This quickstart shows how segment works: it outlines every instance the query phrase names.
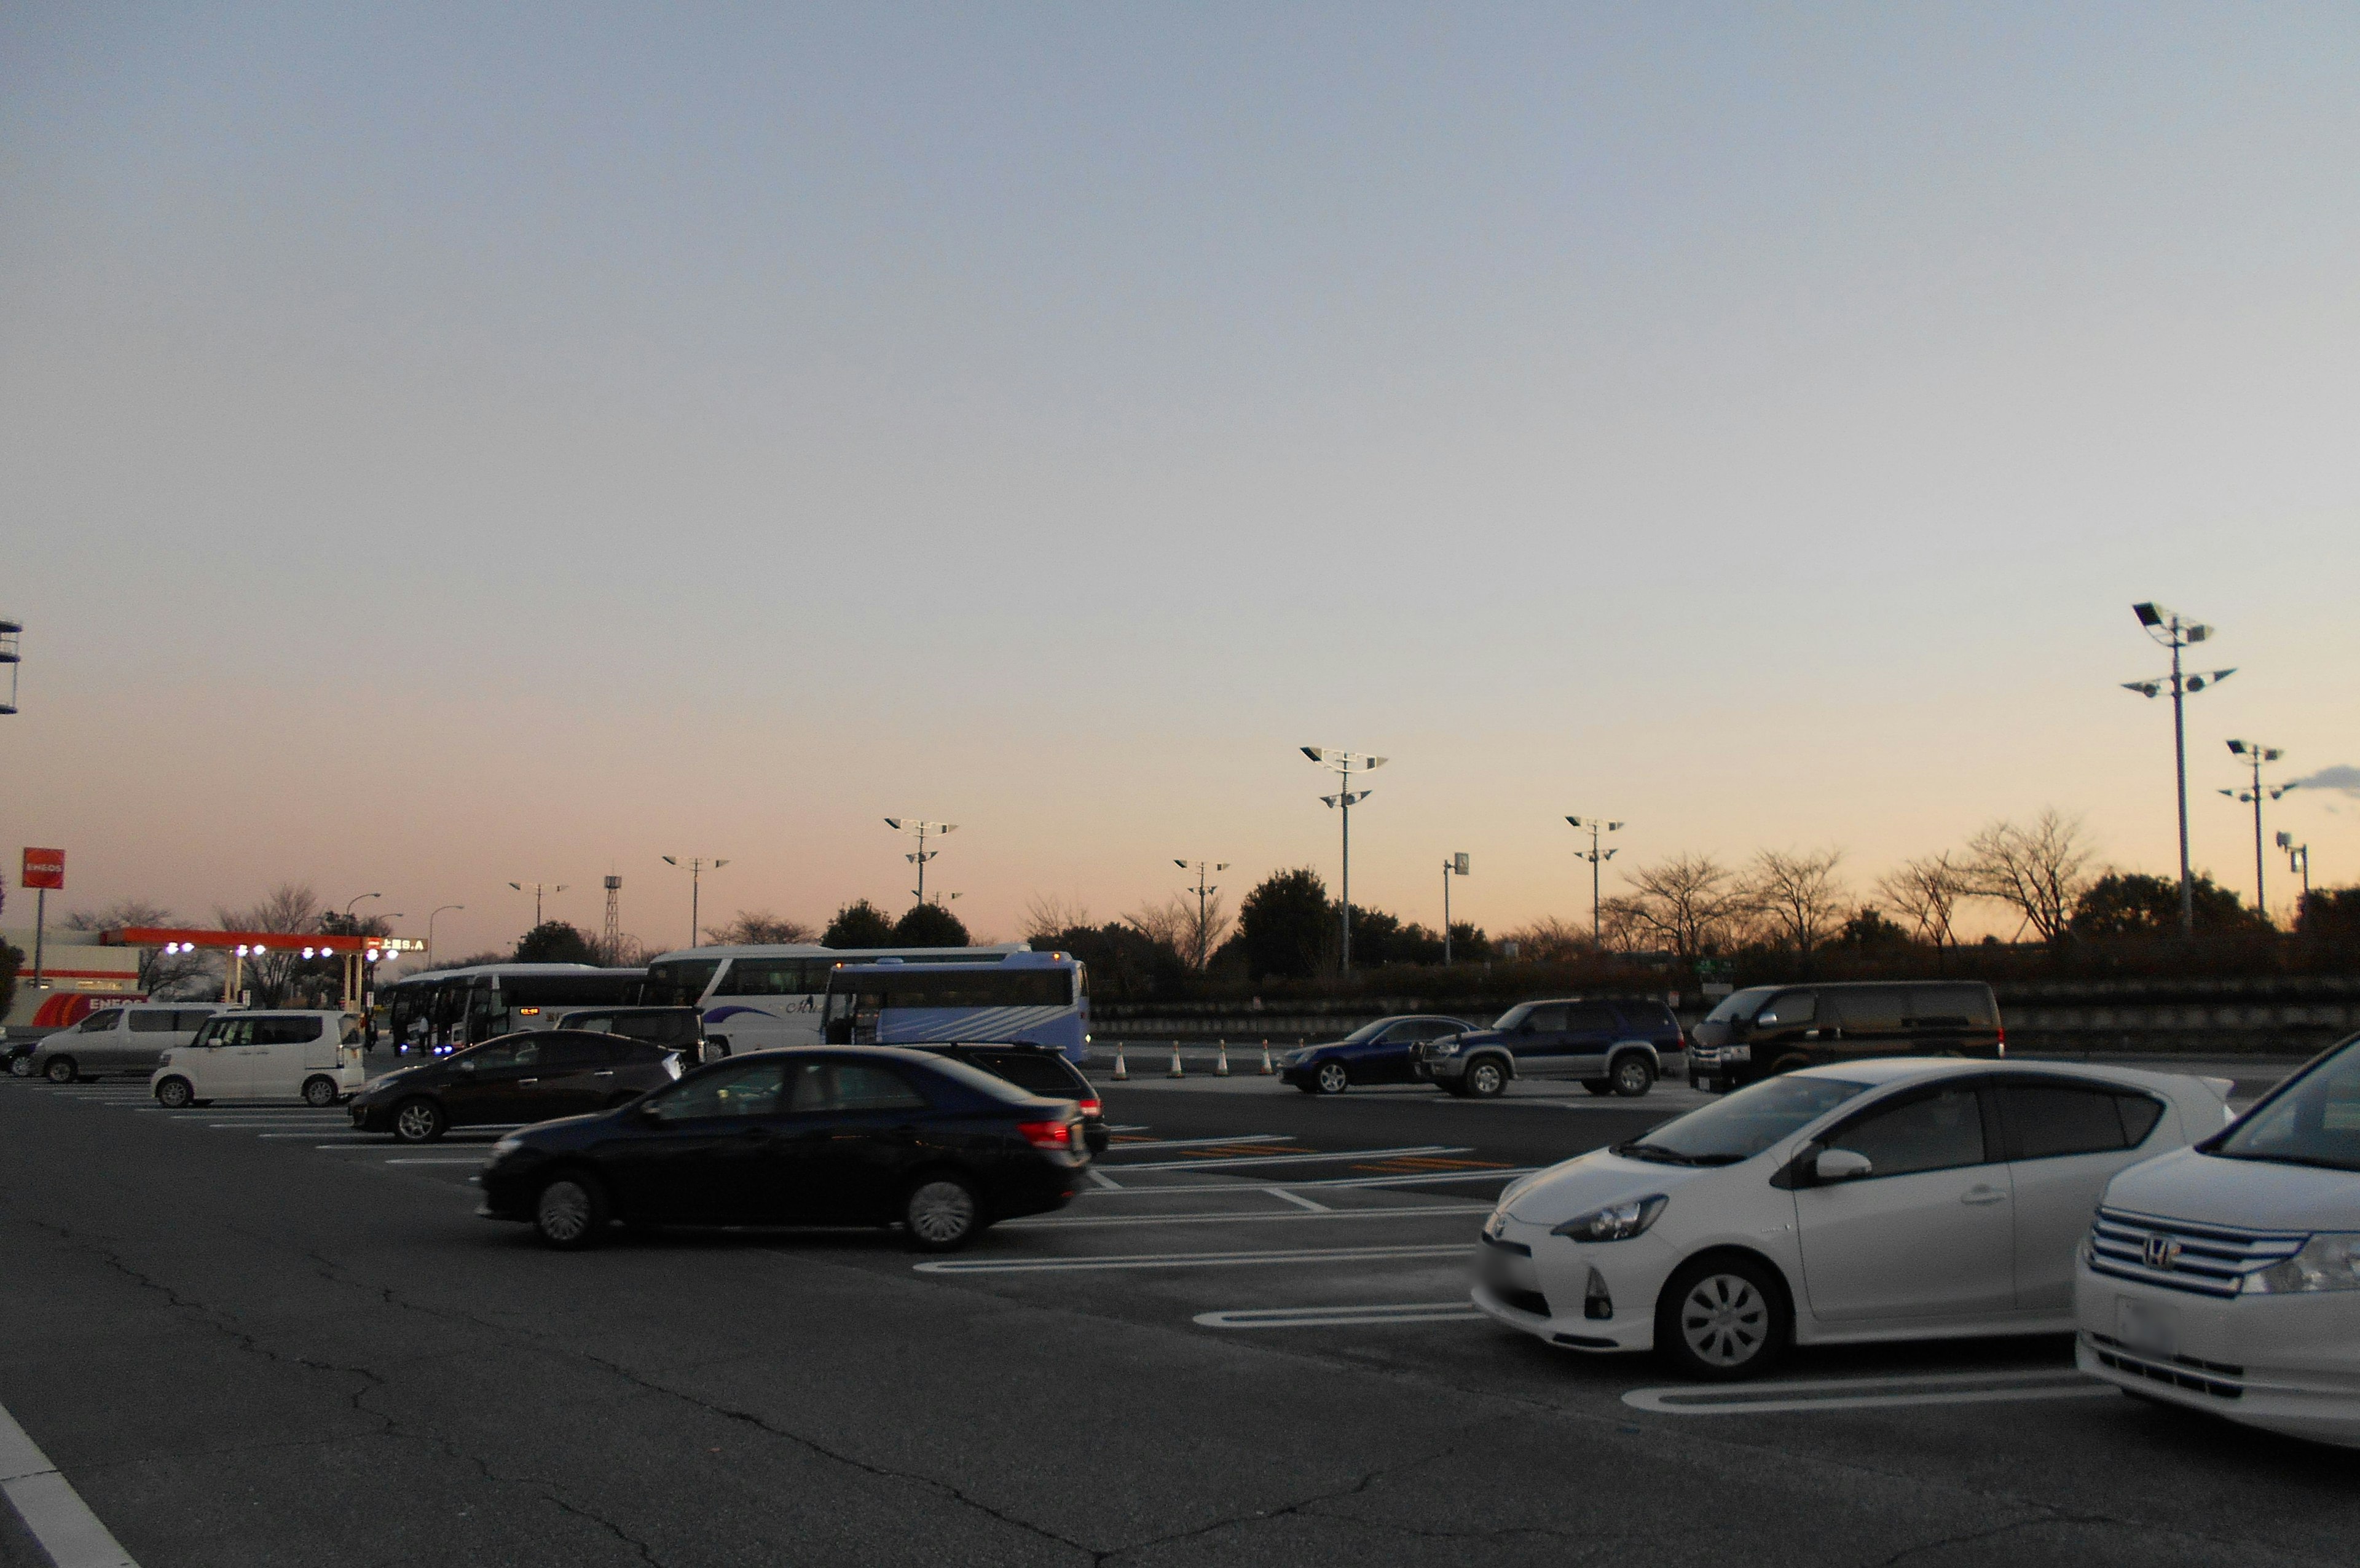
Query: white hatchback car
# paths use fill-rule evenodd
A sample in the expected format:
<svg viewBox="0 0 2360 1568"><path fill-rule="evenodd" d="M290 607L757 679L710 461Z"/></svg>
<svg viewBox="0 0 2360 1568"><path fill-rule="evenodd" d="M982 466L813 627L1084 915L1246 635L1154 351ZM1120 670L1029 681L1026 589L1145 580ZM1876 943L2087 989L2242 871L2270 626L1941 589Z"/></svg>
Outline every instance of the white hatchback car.
<svg viewBox="0 0 2360 1568"><path fill-rule="evenodd" d="M2344 1040L2274 1090L2223 1133L2115 1177L2104 1195L2076 1278L2081 1370L2141 1394L2290 1435L2360 1447L2360 1035Z"/></svg>
<svg viewBox="0 0 2360 1568"><path fill-rule="evenodd" d="M192 1043L165 1052L150 1079L151 1091L160 1105L176 1109L216 1099L297 1099L314 1106L330 1106L357 1092L366 1083L361 1016L332 1010L277 1010L220 1013L205 1024Z"/></svg>
<svg viewBox="0 0 2360 1568"><path fill-rule="evenodd" d="M1731 1379L1765 1371L1790 1344L2071 1332L2075 1258L2106 1182L2127 1166L2218 1131L2226 1121L2225 1082L2096 1066L1891 1058L1811 1068L1755 1083L1628 1141L1537 1172L1509 1186L1482 1230L1472 1301L1494 1319L1562 1346L1589 1351L1657 1349L1693 1377Z"/></svg>

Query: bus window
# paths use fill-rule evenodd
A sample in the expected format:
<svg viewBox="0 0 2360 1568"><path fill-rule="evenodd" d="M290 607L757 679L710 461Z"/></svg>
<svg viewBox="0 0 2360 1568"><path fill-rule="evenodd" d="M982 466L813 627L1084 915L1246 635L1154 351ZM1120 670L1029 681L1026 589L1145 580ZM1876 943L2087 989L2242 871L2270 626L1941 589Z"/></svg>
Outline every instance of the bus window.
<svg viewBox="0 0 2360 1568"><path fill-rule="evenodd" d="M722 961L690 959L662 962L649 966L642 1000L646 1006L697 1006Z"/></svg>

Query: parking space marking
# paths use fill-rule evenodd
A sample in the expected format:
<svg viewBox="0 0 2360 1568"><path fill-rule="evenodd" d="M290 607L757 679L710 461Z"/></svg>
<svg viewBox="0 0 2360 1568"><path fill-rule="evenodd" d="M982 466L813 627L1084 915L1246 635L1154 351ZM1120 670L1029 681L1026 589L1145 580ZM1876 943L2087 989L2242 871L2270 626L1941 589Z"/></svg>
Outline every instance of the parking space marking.
<svg viewBox="0 0 2360 1568"><path fill-rule="evenodd" d="M1092 1271L1406 1260L1468 1257L1473 1248L1462 1242L1444 1245L1344 1247L1131 1255L1092 1255L1057 1258L939 1259L912 1265L915 1271L945 1274Z"/></svg>
<svg viewBox="0 0 2360 1568"><path fill-rule="evenodd" d="M80 1495L5 1408L0 1408L0 1495L5 1495L32 1536L57 1568L137 1568L137 1563L84 1503Z"/></svg>
<svg viewBox="0 0 2360 1568"><path fill-rule="evenodd" d="M2070 1367L1999 1372L1798 1380L1737 1386L1667 1386L1631 1389L1622 1396L1624 1405L1658 1413L1689 1416L1786 1412L2037 1400L2112 1396L2119 1391L2111 1385L2095 1382Z"/></svg>
<svg viewBox="0 0 2360 1568"><path fill-rule="evenodd" d="M1199 1147L1249 1146L1293 1142L1291 1135L1265 1134L1250 1134L1231 1137L1166 1139L1138 1139L1110 1137L1110 1149L1119 1148L1123 1149L1172 1149Z"/></svg>
<svg viewBox="0 0 2360 1568"><path fill-rule="evenodd" d="M1379 1149L1363 1149L1326 1152L1246 1155L1172 1161L1112 1163L1109 1169L1124 1171L1193 1170L1246 1165L1264 1165L1382 1160L1411 1155L1459 1154L1472 1151L1465 1147L1426 1145Z"/></svg>
<svg viewBox="0 0 2360 1568"><path fill-rule="evenodd" d="M394 1166L463 1166L480 1167L488 1162L485 1160L471 1158L396 1158L386 1160L384 1163Z"/></svg>
<svg viewBox="0 0 2360 1568"><path fill-rule="evenodd" d="M1199 1326L1239 1330L1412 1323L1482 1320L1486 1315L1462 1299L1453 1301L1377 1305L1230 1310L1198 1313L1191 1321Z"/></svg>
<svg viewBox="0 0 2360 1568"><path fill-rule="evenodd" d="M1424 1207L1396 1207L1364 1209L1333 1209L1323 1206L1311 1210L1289 1210L1255 1212L1207 1211L1172 1214L1146 1214L1035 1217L1004 1222L998 1230L1020 1230L1215 1224L1295 1223L1379 1218L1399 1219L1435 1216L1457 1216L1491 1213L1491 1205L1448 1205Z"/></svg>
<svg viewBox="0 0 2360 1568"><path fill-rule="evenodd" d="M1261 1189L1265 1194L1314 1213L1330 1212L1329 1207L1314 1200L1303 1197L1282 1187L1272 1186Z"/></svg>
<svg viewBox="0 0 2360 1568"><path fill-rule="evenodd" d="M1096 1190L1101 1192L1120 1192L1126 1190L1096 1167L1090 1167L1086 1173L1096 1185ZM1087 1195L1082 1192L1076 1195Z"/></svg>

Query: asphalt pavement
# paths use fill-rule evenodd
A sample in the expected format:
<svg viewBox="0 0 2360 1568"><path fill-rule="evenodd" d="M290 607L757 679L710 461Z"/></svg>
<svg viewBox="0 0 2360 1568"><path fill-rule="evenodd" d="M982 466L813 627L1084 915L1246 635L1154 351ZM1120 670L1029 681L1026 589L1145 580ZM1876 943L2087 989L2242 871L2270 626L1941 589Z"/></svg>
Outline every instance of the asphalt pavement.
<svg viewBox="0 0 2360 1568"><path fill-rule="evenodd" d="M492 1132L415 1149L351 1134L341 1113L225 1105L168 1114L134 1081L72 1086L0 1081L0 1401L137 1563L2348 1563L2360 1555L2360 1508L2346 1455L2150 1407L2079 1381L2062 1338L1811 1352L1738 1404L1673 1385L1652 1360L1561 1353L1471 1315L1463 1296L1467 1250L1493 1194L1516 1171L1629 1136L1692 1101L1676 1086L1629 1103L1523 1083L1495 1103L1401 1088L1315 1099L1261 1079L1103 1085L1118 1139L1066 1211L996 1228L967 1253L926 1259L878 1233L628 1233L587 1255L543 1252L519 1228L477 1220L467 1181ZM0 1564L40 1561L14 1520L3 1520Z"/></svg>

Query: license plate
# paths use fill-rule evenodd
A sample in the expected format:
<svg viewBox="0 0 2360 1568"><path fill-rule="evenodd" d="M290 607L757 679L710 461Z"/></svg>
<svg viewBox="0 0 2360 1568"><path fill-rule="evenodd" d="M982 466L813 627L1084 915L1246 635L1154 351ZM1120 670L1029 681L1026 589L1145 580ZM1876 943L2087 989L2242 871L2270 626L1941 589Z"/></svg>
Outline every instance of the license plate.
<svg viewBox="0 0 2360 1568"><path fill-rule="evenodd" d="M2127 1347L2153 1356L2169 1356L2175 1353L2177 1342L2176 1311L2172 1308L2128 1297L2117 1297L2116 1338Z"/></svg>

